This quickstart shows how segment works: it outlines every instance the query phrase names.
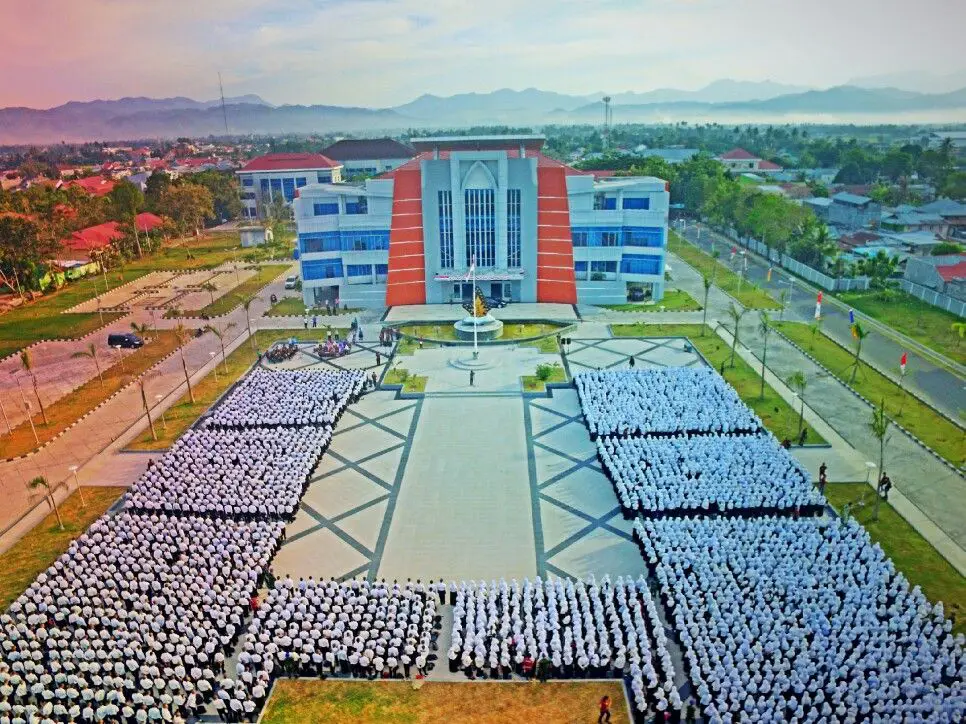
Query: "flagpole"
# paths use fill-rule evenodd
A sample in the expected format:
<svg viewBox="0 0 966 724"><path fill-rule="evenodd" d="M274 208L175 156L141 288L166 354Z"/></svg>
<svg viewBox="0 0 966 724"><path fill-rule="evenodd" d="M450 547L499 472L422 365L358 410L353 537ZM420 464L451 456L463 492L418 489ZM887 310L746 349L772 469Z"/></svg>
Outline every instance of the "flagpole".
<svg viewBox="0 0 966 724"><path fill-rule="evenodd" d="M472 297L474 325L473 326L473 332L474 348L473 355L474 359L478 358L478 341L477 337L478 331L477 312L477 292L475 268L475 256L471 265L473 292Z"/></svg>

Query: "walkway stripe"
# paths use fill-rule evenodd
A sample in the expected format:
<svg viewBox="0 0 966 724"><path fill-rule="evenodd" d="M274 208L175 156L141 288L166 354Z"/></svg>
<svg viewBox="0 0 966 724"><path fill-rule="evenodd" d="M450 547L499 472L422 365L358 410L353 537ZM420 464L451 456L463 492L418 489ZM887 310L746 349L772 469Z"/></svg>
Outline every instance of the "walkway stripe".
<svg viewBox="0 0 966 724"><path fill-rule="evenodd" d="M531 501L531 510L534 539L536 570L538 576L545 577L547 570L545 551L545 545L540 506L538 484L530 408L531 400L523 398L524 427L527 445L527 457L528 473Z"/></svg>

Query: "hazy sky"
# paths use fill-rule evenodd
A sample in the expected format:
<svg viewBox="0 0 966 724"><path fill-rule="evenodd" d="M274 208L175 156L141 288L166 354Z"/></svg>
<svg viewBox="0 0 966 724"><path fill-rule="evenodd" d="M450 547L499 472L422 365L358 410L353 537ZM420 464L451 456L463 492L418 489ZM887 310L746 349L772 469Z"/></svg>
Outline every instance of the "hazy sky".
<svg viewBox="0 0 966 724"><path fill-rule="evenodd" d="M718 78L776 81L822 87L844 83L852 77L917 70L943 75L966 68L962 31L966 24L966 2L960 0L529 0L0 0L0 47L4 48L4 66L0 76L0 106L47 107L68 101L136 95L216 98L218 70L222 70L227 96L254 92L273 103L389 106L404 103L425 92L441 94L534 86L566 93L644 91L660 87L696 88Z"/></svg>

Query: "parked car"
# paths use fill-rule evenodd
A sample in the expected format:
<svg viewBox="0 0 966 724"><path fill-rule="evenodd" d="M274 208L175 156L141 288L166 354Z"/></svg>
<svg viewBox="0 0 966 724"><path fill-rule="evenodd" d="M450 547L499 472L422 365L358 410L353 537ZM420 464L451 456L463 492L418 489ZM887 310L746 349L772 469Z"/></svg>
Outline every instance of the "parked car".
<svg viewBox="0 0 966 724"><path fill-rule="evenodd" d="M108 336L108 345L113 348L118 349L124 348L129 349L141 348L144 344L143 339L132 333L115 333Z"/></svg>
<svg viewBox="0 0 966 724"><path fill-rule="evenodd" d="M641 302L645 301L646 297L645 291L641 288L632 288L628 293L628 300L631 302Z"/></svg>
<svg viewBox="0 0 966 724"><path fill-rule="evenodd" d="M484 302L489 309L495 309L502 308L506 306L506 302L502 299L493 297L484 297Z"/></svg>
<svg viewBox="0 0 966 724"><path fill-rule="evenodd" d="M288 276L285 282L284 289L296 289L297 284L298 280L298 275Z"/></svg>

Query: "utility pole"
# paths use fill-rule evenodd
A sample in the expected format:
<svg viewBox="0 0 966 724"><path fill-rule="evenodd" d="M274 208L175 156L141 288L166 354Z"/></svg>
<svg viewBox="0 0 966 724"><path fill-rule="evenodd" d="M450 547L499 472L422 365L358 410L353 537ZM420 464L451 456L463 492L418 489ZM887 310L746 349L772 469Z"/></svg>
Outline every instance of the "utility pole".
<svg viewBox="0 0 966 724"><path fill-rule="evenodd" d="M221 102L223 113L225 128L226 136L230 135L229 134L228 121L227 117L227 113L224 95L221 74L219 70L218 74L220 94Z"/></svg>

